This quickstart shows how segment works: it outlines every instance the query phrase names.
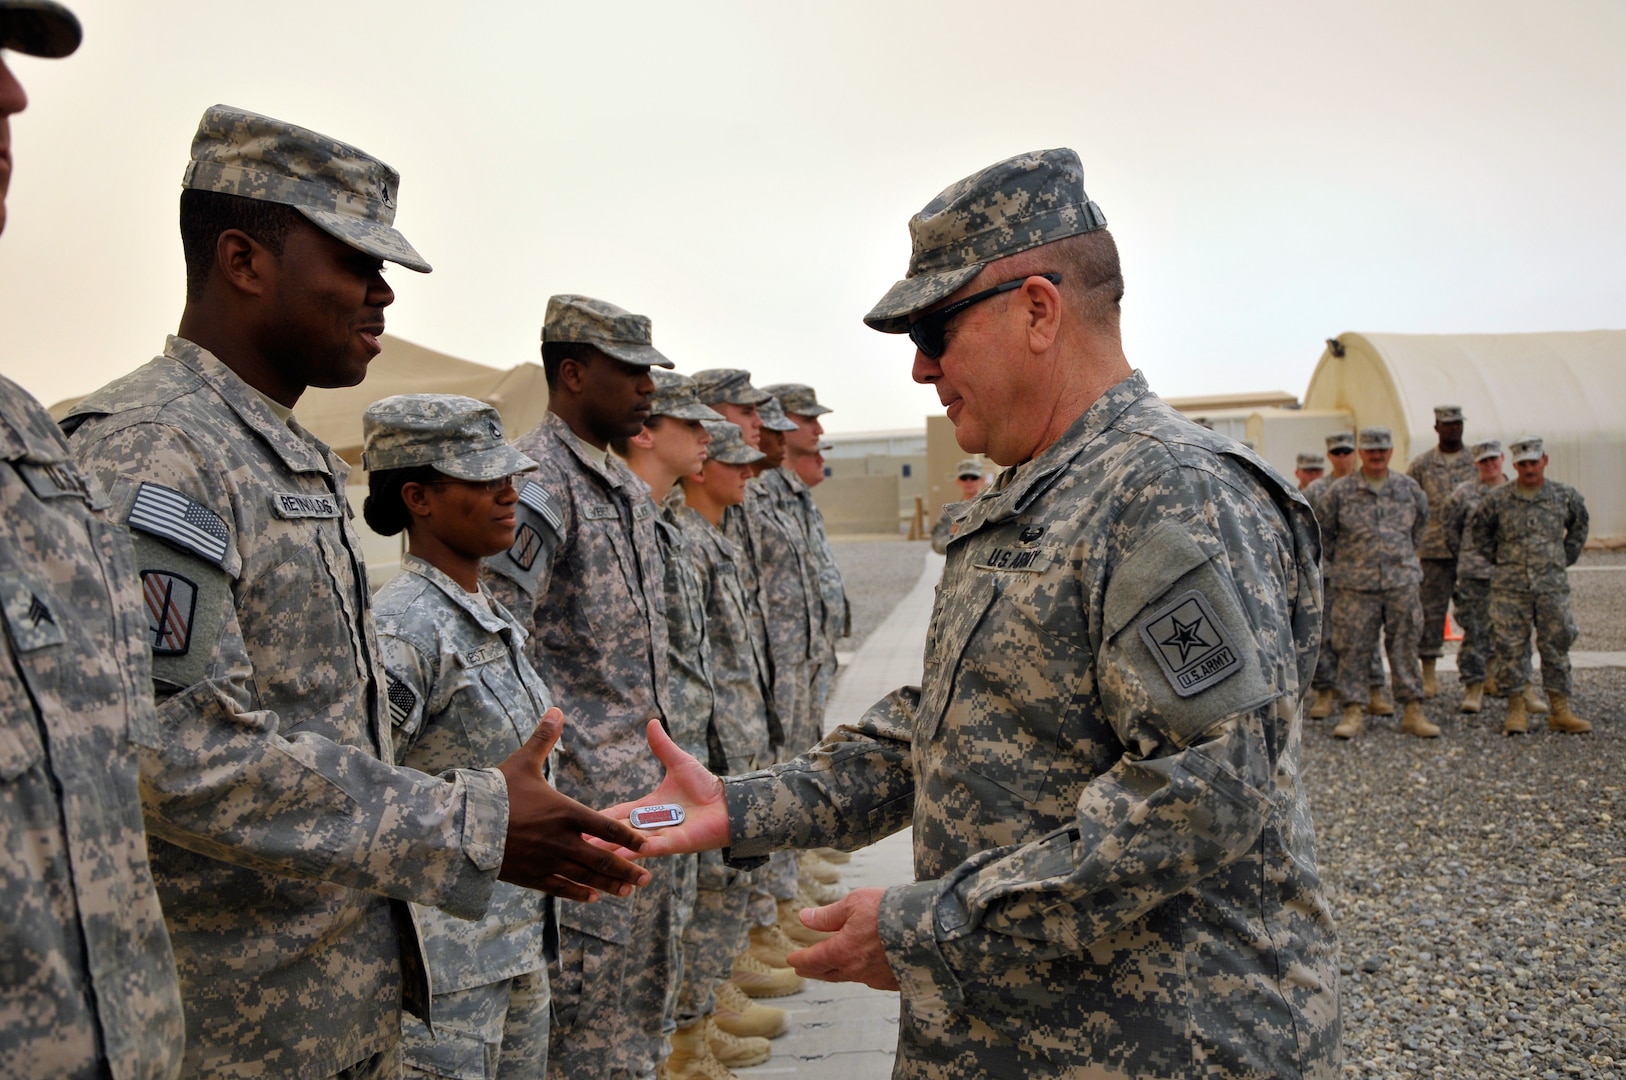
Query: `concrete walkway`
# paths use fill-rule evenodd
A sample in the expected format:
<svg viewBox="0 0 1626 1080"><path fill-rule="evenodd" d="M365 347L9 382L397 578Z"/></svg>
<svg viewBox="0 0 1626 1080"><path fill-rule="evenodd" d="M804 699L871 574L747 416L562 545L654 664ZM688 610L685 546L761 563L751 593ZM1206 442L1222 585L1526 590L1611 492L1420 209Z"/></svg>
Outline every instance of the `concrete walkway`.
<svg viewBox="0 0 1626 1080"><path fill-rule="evenodd" d="M773 1042L773 1057L760 1067L736 1070L743 1080L772 1076L788 1076L810 1080L885 1080L891 1075L898 1029L898 994L857 984L811 982L797 995L764 1003L784 1008L790 1013L791 1029ZM926 630L944 559L921 544L925 565L916 585L852 657L842 656L843 666L827 708L827 729L858 719L875 702L900 685L920 682ZM855 854L843 873L843 884L852 888L901 884L913 881L911 835L907 829Z"/></svg>

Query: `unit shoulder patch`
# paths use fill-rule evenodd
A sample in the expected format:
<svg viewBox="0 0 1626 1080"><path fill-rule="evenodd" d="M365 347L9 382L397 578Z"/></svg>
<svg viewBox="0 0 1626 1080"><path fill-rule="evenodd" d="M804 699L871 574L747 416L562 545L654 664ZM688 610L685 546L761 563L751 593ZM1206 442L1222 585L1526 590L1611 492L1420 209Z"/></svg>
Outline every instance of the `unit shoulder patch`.
<svg viewBox="0 0 1626 1080"><path fill-rule="evenodd" d="M148 618L148 644L154 656L178 656L189 652L198 591L197 583L178 573L159 570L142 570L140 574L143 595Z"/></svg>
<svg viewBox="0 0 1626 1080"><path fill-rule="evenodd" d="M1176 693L1182 697L1189 697L1215 686L1242 669L1242 659L1203 591L1192 589L1144 616L1137 624L1139 634Z"/></svg>

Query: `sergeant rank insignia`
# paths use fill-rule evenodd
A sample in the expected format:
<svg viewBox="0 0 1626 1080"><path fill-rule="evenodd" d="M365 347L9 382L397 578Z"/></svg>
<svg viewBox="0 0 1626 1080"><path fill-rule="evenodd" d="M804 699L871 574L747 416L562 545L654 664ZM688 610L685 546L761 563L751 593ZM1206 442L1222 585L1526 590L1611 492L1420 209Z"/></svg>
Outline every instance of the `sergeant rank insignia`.
<svg viewBox="0 0 1626 1080"><path fill-rule="evenodd" d="M1142 619L1138 626L1140 636L1157 661L1174 690L1182 697L1192 696L1217 684L1242 668L1242 661L1202 592L1191 590Z"/></svg>

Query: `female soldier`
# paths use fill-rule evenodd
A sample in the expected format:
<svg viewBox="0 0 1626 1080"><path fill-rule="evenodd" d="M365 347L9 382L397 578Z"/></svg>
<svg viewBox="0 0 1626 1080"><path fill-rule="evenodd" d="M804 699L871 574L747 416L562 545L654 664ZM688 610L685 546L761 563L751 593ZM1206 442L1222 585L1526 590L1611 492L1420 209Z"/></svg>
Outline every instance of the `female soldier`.
<svg viewBox="0 0 1626 1080"><path fill-rule="evenodd" d="M547 689L525 658L525 631L478 583L481 558L509 549L515 540L517 494L512 475L535 468L535 462L505 443L498 411L472 398L444 395L399 395L376 402L365 411L363 464L370 472L364 519L380 535L408 534L400 573L379 591L373 606L384 666L396 761L432 774L451 768L493 766L525 742L551 703ZM543 946L550 915L545 895L499 881L484 919L468 921L415 905L431 975L434 1034L410 1014L404 1018L403 1055L406 1076L466 1076L542 1078L548 1050L549 996Z"/></svg>

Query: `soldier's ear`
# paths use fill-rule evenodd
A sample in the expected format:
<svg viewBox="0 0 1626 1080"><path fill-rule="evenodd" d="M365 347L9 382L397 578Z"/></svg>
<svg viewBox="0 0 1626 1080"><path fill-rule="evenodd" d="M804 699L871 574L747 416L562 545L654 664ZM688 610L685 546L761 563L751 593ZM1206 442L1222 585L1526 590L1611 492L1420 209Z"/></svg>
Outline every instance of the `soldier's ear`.
<svg viewBox="0 0 1626 1080"><path fill-rule="evenodd" d="M413 480L401 485L400 496L403 504L414 520L432 517L430 486Z"/></svg>

